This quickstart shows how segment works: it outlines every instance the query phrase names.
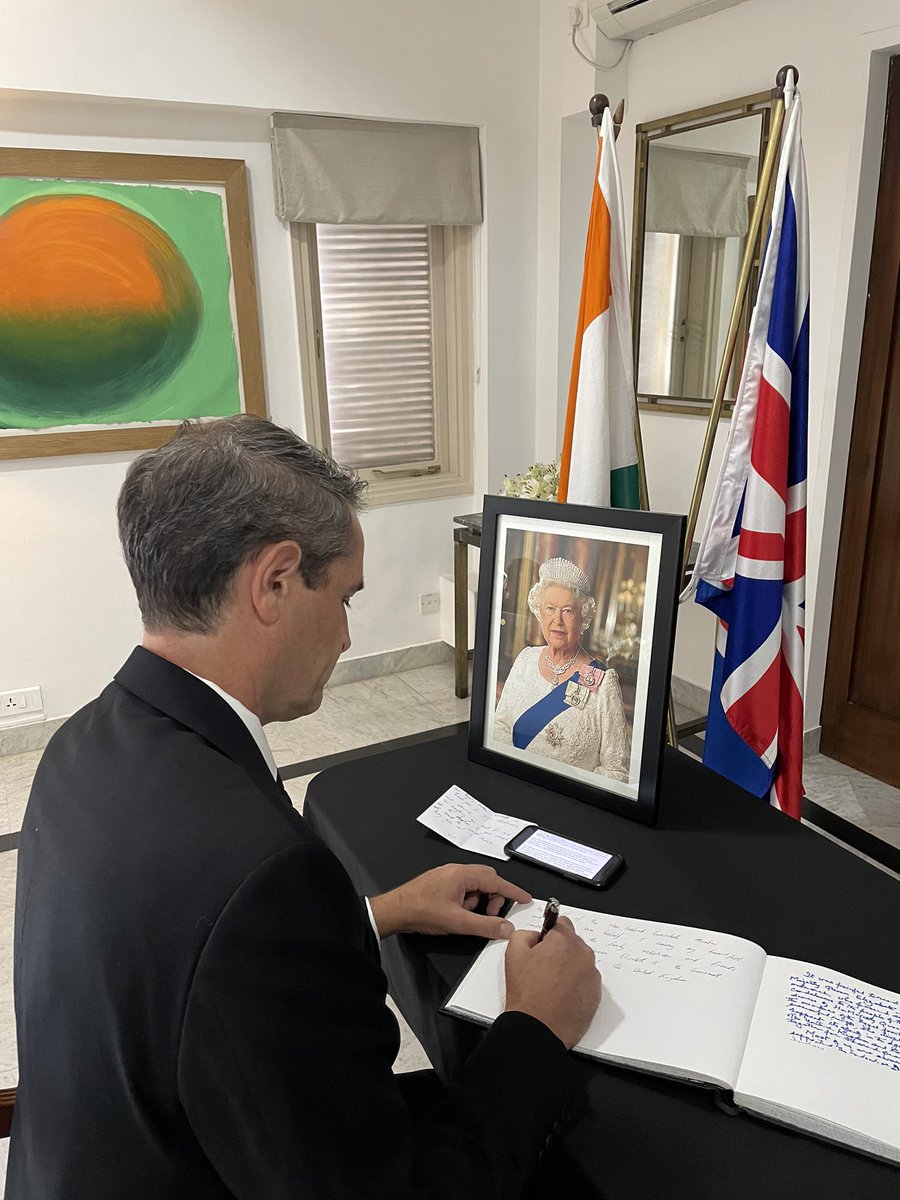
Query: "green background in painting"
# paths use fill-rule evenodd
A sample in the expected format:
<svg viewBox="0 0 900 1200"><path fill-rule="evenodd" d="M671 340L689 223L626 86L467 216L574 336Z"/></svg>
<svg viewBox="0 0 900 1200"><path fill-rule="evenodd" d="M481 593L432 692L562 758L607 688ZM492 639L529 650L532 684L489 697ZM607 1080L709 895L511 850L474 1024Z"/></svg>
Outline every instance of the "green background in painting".
<svg viewBox="0 0 900 1200"><path fill-rule="evenodd" d="M68 424L103 426L130 422L177 421L193 417L229 415L241 411L238 365L229 295L231 272L226 242L222 196L212 192L162 185L142 185L5 178L0 178L0 217L17 203L32 197L67 194L91 195L110 199L130 208L159 226L172 239L194 276L202 295L202 312L197 337L184 359L170 376L150 392L124 399L119 410L73 416ZM19 429L61 428L59 418L27 417L6 408L0 395L0 427Z"/></svg>

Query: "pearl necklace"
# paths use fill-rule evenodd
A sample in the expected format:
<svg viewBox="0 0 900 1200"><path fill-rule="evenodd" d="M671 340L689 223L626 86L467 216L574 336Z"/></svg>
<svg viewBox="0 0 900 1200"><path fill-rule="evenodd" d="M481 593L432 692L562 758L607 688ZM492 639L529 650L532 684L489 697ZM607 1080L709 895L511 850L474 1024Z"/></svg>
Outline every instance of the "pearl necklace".
<svg viewBox="0 0 900 1200"><path fill-rule="evenodd" d="M545 652L545 658L548 666L554 676L550 686L554 688L560 683L560 677L566 673L575 662L581 652L581 648L579 645L571 658L564 663L558 666L554 664L550 656L549 651Z"/></svg>

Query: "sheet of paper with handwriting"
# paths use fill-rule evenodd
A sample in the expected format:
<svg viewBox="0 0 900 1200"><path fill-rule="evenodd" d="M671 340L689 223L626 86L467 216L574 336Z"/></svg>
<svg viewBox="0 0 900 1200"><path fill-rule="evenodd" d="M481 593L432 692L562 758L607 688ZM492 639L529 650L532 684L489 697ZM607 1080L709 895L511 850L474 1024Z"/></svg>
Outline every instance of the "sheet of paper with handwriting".
<svg viewBox="0 0 900 1200"><path fill-rule="evenodd" d="M504 847L516 835L534 822L495 812L454 784L418 817L418 821L453 844L472 853L508 861Z"/></svg>
<svg viewBox="0 0 900 1200"><path fill-rule="evenodd" d="M890 1145L900 1145L900 996L822 966L771 956L767 961L735 1094L739 1103L777 1119L784 1111L808 1114L803 1127L827 1137L829 1125L858 1131Z"/></svg>

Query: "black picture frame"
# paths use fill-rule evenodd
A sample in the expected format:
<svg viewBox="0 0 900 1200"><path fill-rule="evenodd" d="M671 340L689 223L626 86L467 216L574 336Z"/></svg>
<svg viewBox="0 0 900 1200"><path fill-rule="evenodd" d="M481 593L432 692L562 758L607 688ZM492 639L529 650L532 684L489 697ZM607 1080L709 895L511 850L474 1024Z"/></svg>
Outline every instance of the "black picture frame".
<svg viewBox="0 0 900 1200"><path fill-rule="evenodd" d="M682 516L486 495L484 504L468 755L469 759L649 825L655 824L666 721L686 518ZM607 644L608 660L592 649L588 653L616 673L621 698L612 711L620 731L625 724L628 748L619 763L620 779L601 773L602 763L593 768L566 763L560 741L552 742L542 727L529 744L518 747L513 742L528 735L513 730L513 740L506 741L507 719L494 721L494 714L511 668L503 664L522 660L517 679L534 677L541 643L540 624L527 608L526 592L537 578L544 546L558 551L548 556L581 562L595 592L596 618L604 627L582 633L592 646ZM611 680L605 706L615 701L615 685ZM619 636L622 612L629 618ZM545 745L543 752L530 750L528 745ZM564 742L568 732L553 735Z"/></svg>

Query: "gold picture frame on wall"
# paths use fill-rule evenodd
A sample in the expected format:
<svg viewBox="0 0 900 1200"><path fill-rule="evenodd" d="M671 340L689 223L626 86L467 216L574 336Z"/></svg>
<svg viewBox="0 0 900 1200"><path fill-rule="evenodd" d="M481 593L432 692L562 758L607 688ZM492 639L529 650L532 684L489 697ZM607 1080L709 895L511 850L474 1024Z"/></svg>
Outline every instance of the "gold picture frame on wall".
<svg viewBox="0 0 900 1200"><path fill-rule="evenodd" d="M0 148L0 460L136 450L163 445L181 421L246 412L267 415L245 163L240 160L134 154Z"/></svg>
<svg viewBox="0 0 900 1200"><path fill-rule="evenodd" d="M676 194L680 178L692 189L699 190L706 171L716 176L713 187L722 187L723 172L739 173L741 156L735 153L736 122L744 122L743 157L752 168L748 175L746 195L736 196L731 186L730 218L749 228L759 176L770 134L772 94L766 91L648 121L636 126L636 140L631 292L634 339L634 373L639 408L655 412L708 415L743 247L734 228L698 228L658 221L660 196ZM738 333L738 346L722 413L729 417L734 403L730 396L740 371L752 303L745 303ZM767 225L765 219L754 247L747 294L754 296ZM663 157L685 160L680 173L671 162L663 173ZM675 205L679 217L684 221L686 205ZM653 239L664 244L650 246L656 258L646 248ZM657 166L655 188L650 175ZM721 209L716 219L728 222ZM640 349L644 332L645 356Z"/></svg>

